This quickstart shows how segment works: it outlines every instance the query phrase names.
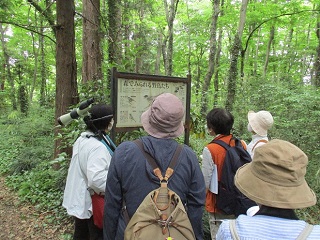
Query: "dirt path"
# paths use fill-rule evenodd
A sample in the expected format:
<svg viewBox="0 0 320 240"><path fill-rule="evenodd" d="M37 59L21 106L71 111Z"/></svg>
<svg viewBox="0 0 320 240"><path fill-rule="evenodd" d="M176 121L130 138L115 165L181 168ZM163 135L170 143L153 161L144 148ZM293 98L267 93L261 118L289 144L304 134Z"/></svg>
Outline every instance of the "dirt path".
<svg viewBox="0 0 320 240"><path fill-rule="evenodd" d="M67 236L71 229L70 225L68 226L53 226L49 224L45 221L45 213L40 213L36 212L33 206L19 203L18 196L7 188L4 182L4 177L0 177L0 240L43 240L47 239L58 240L64 240L69 239Z"/></svg>

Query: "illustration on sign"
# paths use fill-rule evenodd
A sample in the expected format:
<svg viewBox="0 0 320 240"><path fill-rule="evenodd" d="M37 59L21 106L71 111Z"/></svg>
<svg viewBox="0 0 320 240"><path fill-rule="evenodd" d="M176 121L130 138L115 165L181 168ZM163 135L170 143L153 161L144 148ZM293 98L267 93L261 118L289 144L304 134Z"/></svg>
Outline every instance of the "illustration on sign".
<svg viewBox="0 0 320 240"><path fill-rule="evenodd" d="M143 80L130 79L126 79L118 78L118 82L117 84L118 88L117 97L118 106L117 111L117 127L141 127L141 122L140 117L143 112L149 107L155 97L163 93L171 93L175 95L180 98L186 108L187 83L181 82L166 82Z"/></svg>

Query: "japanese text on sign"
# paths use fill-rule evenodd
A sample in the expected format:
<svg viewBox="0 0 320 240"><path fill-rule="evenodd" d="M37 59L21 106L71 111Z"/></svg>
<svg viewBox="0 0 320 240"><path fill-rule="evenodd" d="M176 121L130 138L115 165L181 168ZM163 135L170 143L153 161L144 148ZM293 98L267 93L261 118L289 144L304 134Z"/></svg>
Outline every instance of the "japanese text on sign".
<svg viewBox="0 0 320 240"><path fill-rule="evenodd" d="M141 122L140 117L143 112L149 107L155 97L163 93L171 93L175 95L180 98L186 108L186 101L187 83L181 82L170 82L150 81L146 80L126 79L118 78L118 85L117 100L118 104L117 113L117 127L141 127Z"/></svg>

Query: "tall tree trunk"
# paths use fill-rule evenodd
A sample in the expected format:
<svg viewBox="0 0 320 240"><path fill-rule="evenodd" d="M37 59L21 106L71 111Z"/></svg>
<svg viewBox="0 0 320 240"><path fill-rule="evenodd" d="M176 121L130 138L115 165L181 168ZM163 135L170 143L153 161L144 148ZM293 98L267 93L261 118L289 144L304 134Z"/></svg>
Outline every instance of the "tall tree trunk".
<svg viewBox="0 0 320 240"><path fill-rule="evenodd" d="M240 18L238 28L238 30L234 38L234 40L231 51L231 59L228 78L228 82L227 97L225 107L230 111L232 111L236 93L236 87L238 75L238 66L237 66L239 54L242 49L242 43L241 41L244 27L246 18L246 13L248 2L248 0L242 0L242 4L240 12Z"/></svg>
<svg viewBox="0 0 320 240"><path fill-rule="evenodd" d="M134 39L135 40L134 42L137 50L135 56L135 72L137 73L141 73L142 69L143 62L142 60L143 50L141 49L142 43L142 39L143 35L141 27L139 24L138 25L137 23L135 28L137 32L136 33Z"/></svg>
<svg viewBox="0 0 320 240"><path fill-rule="evenodd" d="M269 60L271 48L271 45L274 39L274 37L275 29L273 25L270 30L270 35L268 43L266 52L266 56L264 65L263 74L263 78L267 77L266 76Z"/></svg>
<svg viewBox="0 0 320 240"><path fill-rule="evenodd" d="M311 76L310 72L309 72L311 60L310 62L309 59L312 59L312 54L310 57L309 55L306 51L303 55L301 65L300 64L301 68L301 83L303 84L305 80L304 77L309 75L310 76ZM310 38L312 30L311 29L311 24L308 24L307 33L307 40L306 40L308 47L310 44ZM312 79L307 79L310 80Z"/></svg>
<svg viewBox="0 0 320 240"><path fill-rule="evenodd" d="M215 67L214 80L214 92L213 107L217 106L218 102L219 90L219 76L220 62L220 58L222 49L222 45L223 29L221 28L220 27L218 37L216 54L215 63L216 69ZM224 9L223 11L224 5L225 0L222 0L221 3L221 8L220 15L221 17L224 16Z"/></svg>
<svg viewBox="0 0 320 240"><path fill-rule="evenodd" d="M178 6L179 0L170 0L170 4L169 6L167 0L164 0L165 11L166 13L166 17L168 29L168 33L167 38L163 39L165 40L163 44L163 50L165 50L165 54L163 54L164 60L165 70L165 74L169 76L173 75L172 74L172 70L173 48L173 22L174 22Z"/></svg>
<svg viewBox="0 0 320 240"><path fill-rule="evenodd" d="M142 25L140 24L136 24L135 31L136 29L136 33L134 37L136 48L137 50L135 58L135 71L136 73L140 73L142 71L143 63L143 54L144 48L140 47L143 46L143 41L144 35L145 35L143 31L144 29ZM139 21L140 23L144 21L144 6L141 4L140 4L138 9L137 10L139 14Z"/></svg>
<svg viewBox="0 0 320 240"><path fill-rule="evenodd" d="M188 68L188 72L191 76L191 56L192 52L191 45L191 33L190 28L191 27L187 28L188 42L188 59L187 64ZM188 23L190 20L189 7L189 3L190 2L186 1L186 8Z"/></svg>
<svg viewBox="0 0 320 240"><path fill-rule="evenodd" d="M291 48L291 44L293 35L293 29L291 28L284 42L283 47L281 52L281 56L284 58L287 56L289 59L289 55L291 51L290 48ZM288 75L289 63L288 64L284 64L278 67L278 75L277 77L278 81L281 80L286 80L288 79ZM287 63L289 61L288 59Z"/></svg>
<svg viewBox="0 0 320 240"><path fill-rule="evenodd" d="M161 32L158 34L158 38L157 43L158 43L157 48L157 54L155 64L155 74L158 75L160 74L160 66L161 50L163 48L161 48L163 40L163 35Z"/></svg>
<svg viewBox="0 0 320 240"><path fill-rule="evenodd" d="M261 28L258 29L257 38L257 42L255 50L254 62L253 67L253 76L256 77L257 77L258 71L257 73L258 68L259 54L260 38L260 36Z"/></svg>
<svg viewBox="0 0 320 240"><path fill-rule="evenodd" d="M83 60L82 65L82 80L84 83L88 81L102 79L102 73L101 64L102 58L100 46L100 0L83 0L83 23L82 52L82 56Z"/></svg>
<svg viewBox="0 0 320 240"><path fill-rule="evenodd" d="M112 65L116 65L121 63L122 54L121 53L121 21L122 14L121 13L121 1L119 0L108 0L108 21L109 25L108 30L109 34L108 39L108 47L109 63Z"/></svg>
<svg viewBox="0 0 320 240"><path fill-rule="evenodd" d="M29 99L31 103L32 102L34 90L36 85L38 69L38 59L40 48L35 46L38 45L39 45L39 41L36 43L35 37L33 33L31 34L32 38L32 46L34 58L34 59L33 77L31 87L29 95ZM40 41L40 38L39 39Z"/></svg>
<svg viewBox="0 0 320 240"><path fill-rule="evenodd" d="M40 52L41 60L40 66L41 70L41 76L40 93L40 106L44 106L46 103L46 78L47 80L45 56L44 45L43 28L41 27L41 34L42 33L39 37L39 46L41 53ZM43 22L41 19L41 26L44 24L43 23Z"/></svg>
<svg viewBox="0 0 320 240"><path fill-rule="evenodd" d="M316 57L314 65L314 69L315 75L313 83L315 86L319 88L320 86L320 21L318 20L317 24L316 33L318 41L318 45L316 51Z"/></svg>
<svg viewBox="0 0 320 240"><path fill-rule="evenodd" d="M56 32L57 36L56 51L56 88L55 111L55 115L56 119L67 112L69 106L77 104L79 99L77 93L76 70L75 45L75 40L74 17L75 11L74 0L56 0L57 8L57 27ZM61 146L61 140L56 139L55 144L55 151L54 155L56 158L59 153L64 152L71 153L71 147L65 148ZM57 127L55 133L56 137L60 131Z"/></svg>
<svg viewBox="0 0 320 240"><path fill-rule="evenodd" d="M2 50L4 57L5 66L6 70L7 78L9 85L11 88L11 95L10 93L12 105L13 110L17 110L17 106L16 93L15 87L14 80L12 76L11 70L11 66L9 60L9 56L5 40L5 29L3 29L3 27L1 23L0 24L0 30L1 38Z"/></svg>
<svg viewBox="0 0 320 240"><path fill-rule="evenodd" d="M5 87L5 65L6 65L5 63L1 63L0 76L1 76L0 85L0 91L3 91ZM0 98L1 103L2 101L2 98ZM0 105L1 107L1 104Z"/></svg>
<svg viewBox="0 0 320 240"><path fill-rule="evenodd" d="M295 39L293 35L296 34L294 35L298 34L294 31L293 27L290 31L290 36L289 41L287 45L287 53L288 59L286 67L286 70L283 72L287 75L285 77L290 83L292 80L292 78L290 72L294 62L295 62L295 56L296 54L294 48L291 46L294 46L293 40Z"/></svg>
<svg viewBox="0 0 320 240"><path fill-rule="evenodd" d="M123 23L122 27L123 31L123 37L124 43L123 41L124 49L123 60L124 64L124 68L125 70L130 72L133 71L133 67L131 63L132 62L130 54L130 45L132 36L131 35L132 27L132 23L130 19L131 15L130 1L125 1L124 0L123 5L124 3L122 17L123 19Z"/></svg>
<svg viewBox="0 0 320 240"><path fill-rule="evenodd" d="M208 106L208 91L210 86L212 75L213 77L214 69L215 59L217 44L216 40L217 24L219 14L220 10L220 0L214 0L213 3L213 10L211 23L210 34L210 46L208 63L208 69L206 74L205 77L202 89L201 103L201 114L203 117L206 115Z"/></svg>
<svg viewBox="0 0 320 240"><path fill-rule="evenodd" d="M222 48L222 40L223 32L222 27L219 31L219 34L217 43L218 45L216 53L215 63L216 69L215 67L214 80L214 94L213 105L214 107L217 106L218 102L219 90L219 73L220 63L220 59Z"/></svg>
<svg viewBox="0 0 320 240"><path fill-rule="evenodd" d="M201 98L199 98L199 96L201 93L201 87L200 87L202 83L201 78L202 72L201 63L203 59L204 54L206 50L203 46L200 46L198 50L198 54L195 55L196 61L195 60L196 69L196 73L194 77L193 78L193 82L194 86L195 94L197 100L198 101L196 102L201 104Z"/></svg>

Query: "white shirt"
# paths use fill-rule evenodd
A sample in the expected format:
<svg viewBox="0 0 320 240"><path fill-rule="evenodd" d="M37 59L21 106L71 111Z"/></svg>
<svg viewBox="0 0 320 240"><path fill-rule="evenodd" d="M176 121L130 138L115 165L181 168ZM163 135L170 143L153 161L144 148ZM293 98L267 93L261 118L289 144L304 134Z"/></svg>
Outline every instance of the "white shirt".
<svg viewBox="0 0 320 240"><path fill-rule="evenodd" d="M202 157L203 155L202 166L202 172L204 176L205 181L205 185L209 190L210 186L212 189L211 182L215 180L212 179L215 179L217 183L218 179L218 176L213 176L213 173L216 173L215 169L217 169L217 166L214 164L211 153L207 147L206 146L203 150Z"/></svg>
<svg viewBox="0 0 320 240"><path fill-rule="evenodd" d="M202 155L202 172L204 177L205 183L206 188L210 190L212 192L216 194L218 194L218 181L217 166L214 162L212 158L212 156L208 148L206 147L204 147ZM214 139L220 135L219 133L218 135L214 137Z"/></svg>
<svg viewBox="0 0 320 240"><path fill-rule="evenodd" d="M76 217L80 219L89 219L92 215L92 205L90 193L88 187L98 193L105 193L106 180L111 159L111 155L105 145L100 141L92 136L93 132L83 132L79 138L76 141L73 147L73 152L70 164L64 193L62 206L66 208L68 214Z"/></svg>
<svg viewBox="0 0 320 240"><path fill-rule="evenodd" d="M301 220L294 220L275 217L263 215L256 215L251 217L244 215L240 215L236 221L236 230L241 240L291 240L296 239L303 230L305 228L306 222ZM221 224L217 233L216 240L231 240L233 239L231 234L228 220L224 220ZM320 240L320 225L314 225L313 229L307 239L310 240Z"/></svg>
<svg viewBox="0 0 320 240"><path fill-rule="evenodd" d="M251 142L247 145L247 150L251 157L252 159L254 155L254 150L258 147L259 147L265 144L265 142L259 142L258 144L257 142L261 140L265 140L268 141L268 137L266 136L261 136L257 134L255 135L253 135L252 138ZM253 146L254 148L252 152L252 150ZM256 142L257 143L257 144L255 147Z"/></svg>

